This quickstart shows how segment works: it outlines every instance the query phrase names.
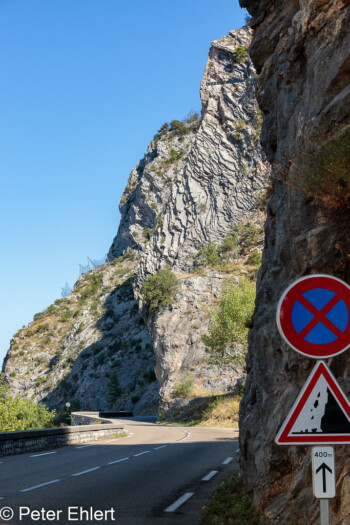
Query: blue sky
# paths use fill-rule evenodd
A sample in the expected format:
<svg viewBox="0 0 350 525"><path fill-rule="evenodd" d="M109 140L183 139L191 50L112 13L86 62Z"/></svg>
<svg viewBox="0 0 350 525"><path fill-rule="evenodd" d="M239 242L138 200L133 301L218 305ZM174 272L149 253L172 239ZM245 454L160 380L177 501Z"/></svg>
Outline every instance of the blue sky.
<svg viewBox="0 0 350 525"><path fill-rule="evenodd" d="M165 121L183 118L191 109L200 110L199 87L211 41L244 24L245 11L240 9L237 0L220 0L215 6L211 0L143 1L97 0L0 0L0 67L2 79L0 85L0 167L1 173L0 238L2 255L0 259L1 292L0 301L0 366L14 332L60 296L61 287L67 282L72 286L78 277L79 263L86 264L86 257L101 258L108 250L119 224L118 204L130 171L142 156L154 134Z"/></svg>

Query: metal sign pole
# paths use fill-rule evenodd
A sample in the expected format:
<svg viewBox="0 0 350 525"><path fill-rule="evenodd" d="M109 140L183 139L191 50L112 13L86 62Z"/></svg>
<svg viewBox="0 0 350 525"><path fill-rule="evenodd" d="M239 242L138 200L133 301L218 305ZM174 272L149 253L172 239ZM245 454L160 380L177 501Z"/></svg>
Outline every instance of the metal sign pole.
<svg viewBox="0 0 350 525"><path fill-rule="evenodd" d="M320 499L320 525L328 525L330 524L329 517L329 500L327 499Z"/></svg>

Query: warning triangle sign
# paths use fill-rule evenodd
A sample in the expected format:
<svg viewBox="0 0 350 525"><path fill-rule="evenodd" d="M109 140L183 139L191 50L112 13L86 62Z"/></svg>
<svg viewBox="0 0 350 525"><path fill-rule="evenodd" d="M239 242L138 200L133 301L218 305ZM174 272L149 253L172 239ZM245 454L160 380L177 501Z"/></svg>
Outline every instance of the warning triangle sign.
<svg viewBox="0 0 350 525"><path fill-rule="evenodd" d="M331 372L324 361L319 361L313 369L274 441L280 445L333 444L342 444L350 443L350 405Z"/></svg>

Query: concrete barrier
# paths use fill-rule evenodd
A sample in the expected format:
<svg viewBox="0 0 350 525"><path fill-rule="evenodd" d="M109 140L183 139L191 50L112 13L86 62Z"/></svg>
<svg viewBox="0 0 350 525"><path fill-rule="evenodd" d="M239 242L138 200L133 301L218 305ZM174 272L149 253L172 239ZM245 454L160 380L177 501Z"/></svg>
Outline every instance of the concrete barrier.
<svg viewBox="0 0 350 525"><path fill-rule="evenodd" d="M123 429L123 425L112 423L108 421L104 424L82 425L70 427L65 427L31 430L0 432L0 456L4 456L32 452L44 449L54 448L67 445L89 442L116 435Z"/></svg>

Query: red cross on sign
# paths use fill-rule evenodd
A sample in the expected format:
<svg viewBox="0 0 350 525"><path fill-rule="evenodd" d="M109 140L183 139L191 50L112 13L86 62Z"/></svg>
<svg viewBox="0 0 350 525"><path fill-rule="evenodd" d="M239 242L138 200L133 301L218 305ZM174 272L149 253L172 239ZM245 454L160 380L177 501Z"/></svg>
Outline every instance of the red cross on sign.
<svg viewBox="0 0 350 525"><path fill-rule="evenodd" d="M277 310L277 324L280 334L290 347L302 354L317 359L322 359L336 355L347 349L350 345L350 287L344 282L334 277L326 275L311 275L297 280L289 286L280 299Z"/></svg>

